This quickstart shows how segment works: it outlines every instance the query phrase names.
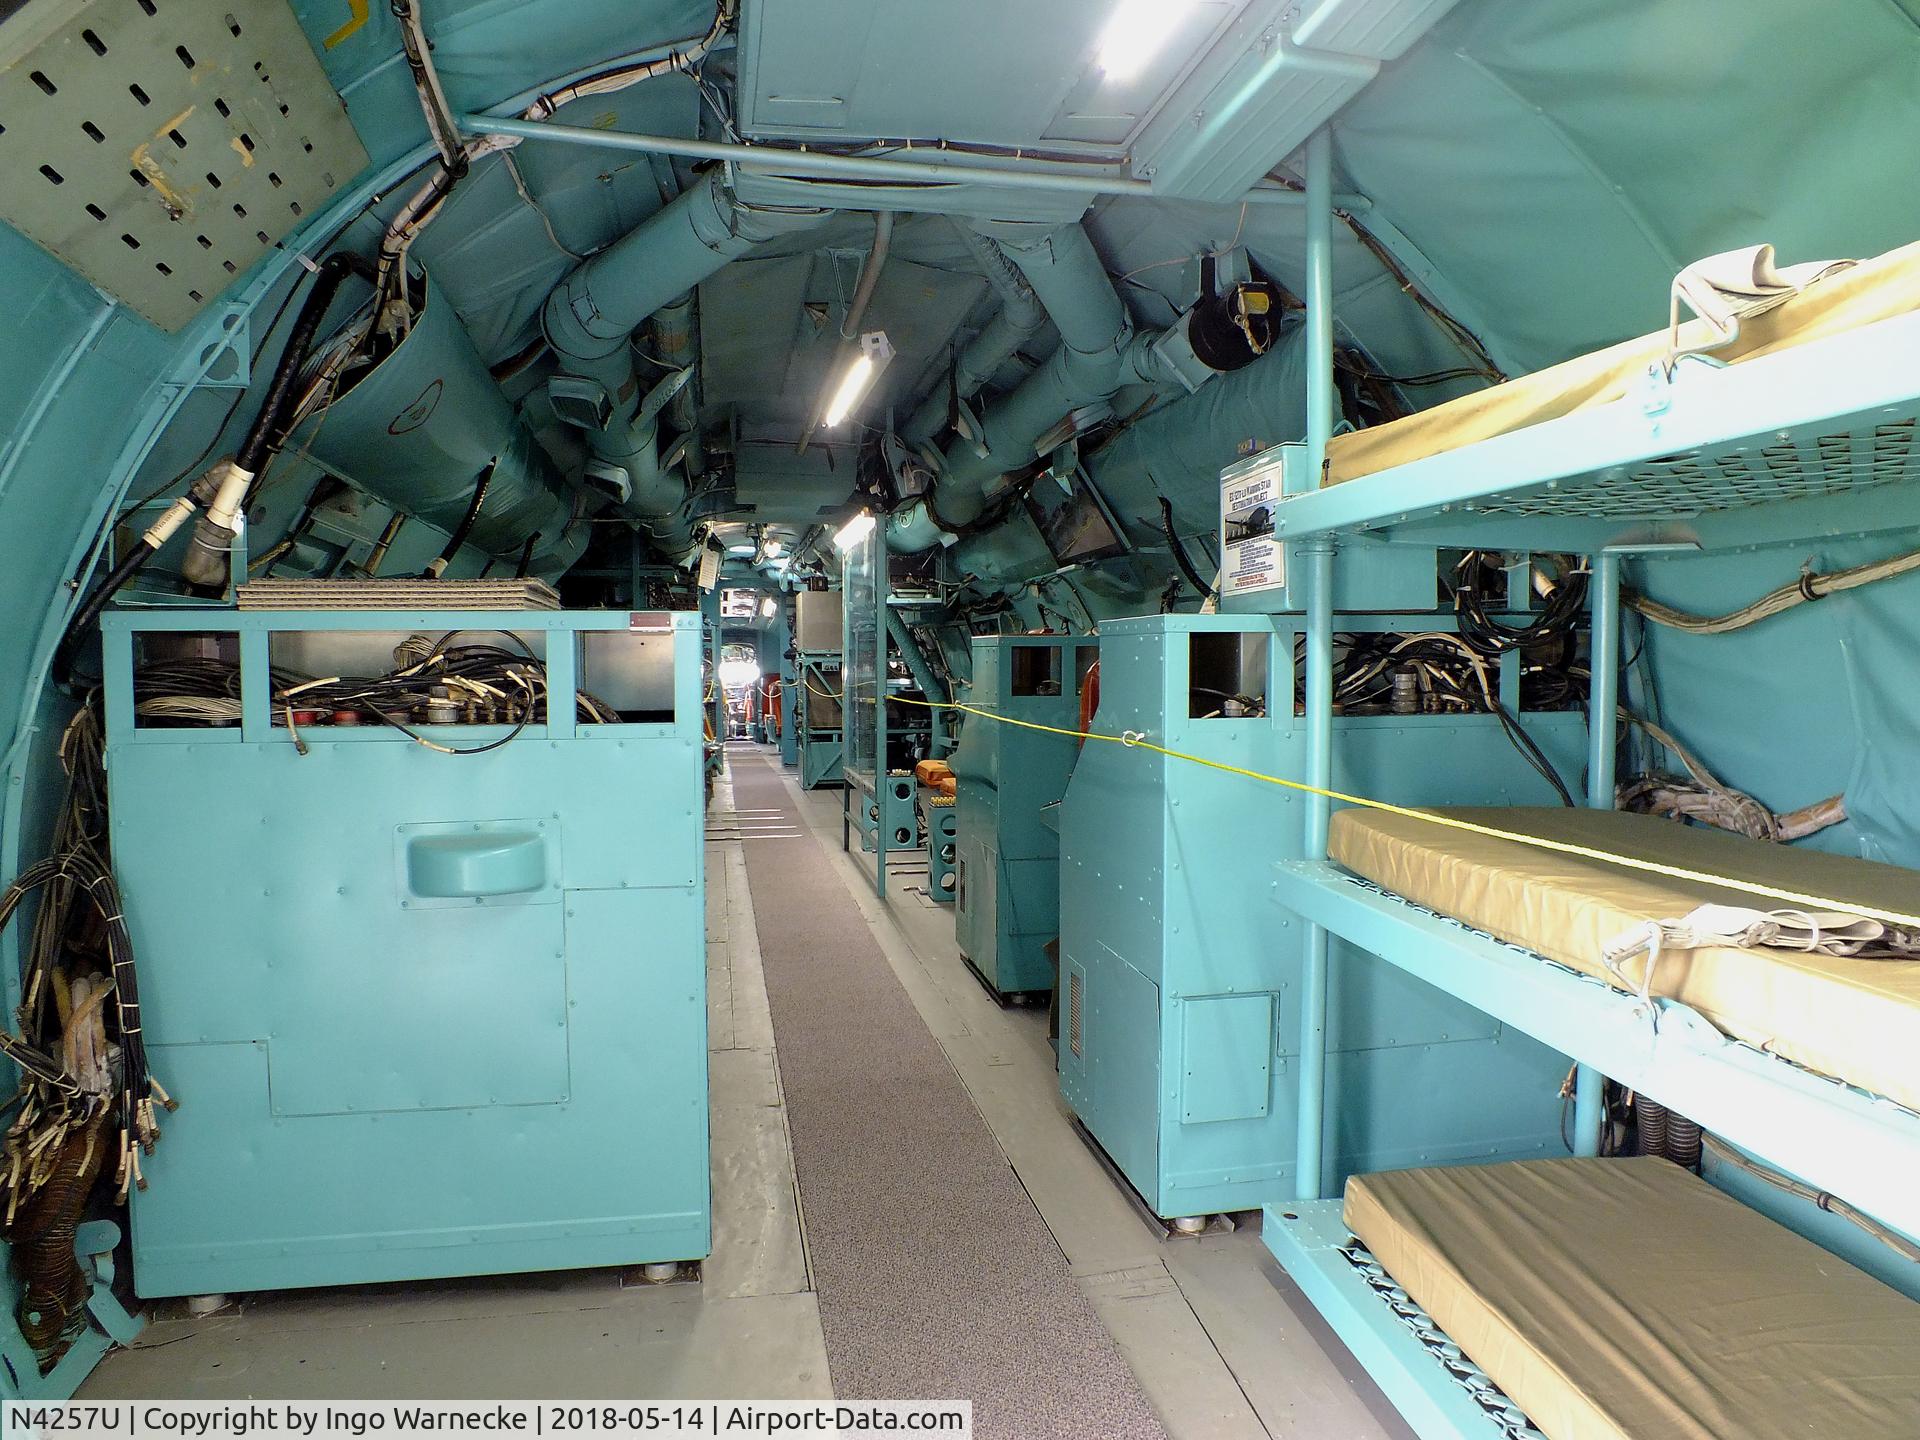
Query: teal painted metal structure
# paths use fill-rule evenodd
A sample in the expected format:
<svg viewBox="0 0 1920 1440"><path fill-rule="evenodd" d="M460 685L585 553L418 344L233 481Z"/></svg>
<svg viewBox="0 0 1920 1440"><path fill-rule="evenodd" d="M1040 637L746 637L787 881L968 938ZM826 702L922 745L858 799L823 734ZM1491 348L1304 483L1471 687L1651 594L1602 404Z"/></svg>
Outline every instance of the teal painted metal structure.
<svg viewBox="0 0 1920 1440"><path fill-rule="evenodd" d="M843 690L845 725L842 849L851 850L857 836L876 895L886 898L888 856L919 847L914 778L890 770L891 653L888 557L883 531L877 525L857 542L841 547Z"/></svg>
<svg viewBox="0 0 1920 1440"><path fill-rule="evenodd" d="M1283 911L1317 920L1347 942L1396 969L1668 1106L1706 1128L1908 1234L1920 1234L1920 1203L1898 1158L1920 1155L1920 1115L1727 1037L1684 1004L1656 1000L1657 1026L1635 997L1378 890L1326 861L1292 861L1271 867L1272 895Z"/></svg>
<svg viewBox="0 0 1920 1440"><path fill-rule="evenodd" d="M1494 1390L1485 1406L1476 1395L1472 1379L1458 1359L1450 1369L1416 1332L1417 1313L1402 1315L1367 1280L1337 1200L1308 1200L1268 1206L1263 1219L1262 1238L1267 1247L1421 1440L1513 1440L1513 1433L1489 1408L1501 1398ZM1435 1334L1430 1321L1422 1329Z"/></svg>
<svg viewBox="0 0 1920 1440"><path fill-rule="evenodd" d="M111 614L105 624L107 749L115 853L137 954L152 1065L182 1102L131 1209L137 1289L152 1296L701 1259L709 1244L699 616L602 612L251 612L170 610ZM507 629L545 654L552 712L511 739L506 726L425 727L426 738L462 747L507 740L486 754L438 754L385 727L303 726L304 754L271 711L267 666L291 644L319 651L353 637ZM230 728L165 728L136 723L132 677L137 646L176 635L201 636L241 664L241 722ZM655 680L659 721L602 725L576 721L573 695L599 680L601 655L634 646Z"/></svg>
<svg viewBox="0 0 1920 1440"><path fill-rule="evenodd" d="M935 902L954 905L956 899L959 846L956 798L936 795L925 787L916 787L915 806L927 853L929 876L927 894Z"/></svg>
<svg viewBox="0 0 1920 1440"><path fill-rule="evenodd" d="M1266 908L1275 860L1303 854L1302 796L1124 744L1088 744L1067 785L1061 829L1061 1094L1153 1212L1172 1219L1249 1208L1289 1195L1296 1179L1303 1012L1313 1003L1304 983L1307 922ZM1330 1104L1327 1161L1335 1176L1396 1165L1559 1152L1561 1056L1344 942L1334 947L1324 1023ZM1303 616L1164 615L1103 623L1098 733L1118 737L1131 730L1172 749L1270 774L1302 778L1309 766L1307 721L1295 715L1295 649L1306 641ZM1403 803L1554 803L1551 790L1508 743L1493 715L1337 717L1334 779L1339 788ZM1519 721L1562 772L1578 766L1586 732L1579 712L1525 712ZM1338 630L1395 632L1443 627L1439 616L1339 615ZM1268 715L1200 718L1221 706L1214 689L1263 693ZM1509 656L1502 685L1518 682Z"/></svg>
<svg viewBox="0 0 1920 1440"><path fill-rule="evenodd" d="M1399 542L1584 553L1645 551L1677 547L1717 550L1920 527L1920 447L1911 442L1920 407L1914 359L1920 352L1920 314L1908 314L1727 367L1683 359L1669 378L1655 369L1625 398L1289 499L1275 514L1275 531L1285 538L1358 535Z"/></svg>
<svg viewBox="0 0 1920 1440"><path fill-rule="evenodd" d="M784 767L795 768L799 765L801 716L804 704L804 688L801 681L800 662L791 637L791 607L787 609L789 640L779 659L781 724L779 734L780 761Z"/></svg>
<svg viewBox="0 0 1920 1440"><path fill-rule="evenodd" d="M1353 737L1318 678L1330 655L1336 539L1360 536L1429 546L1468 536L1472 545L1585 552L1592 556L1587 804L1614 806L1623 552L1749 548L1788 540L1913 527L1917 465L1910 437L1920 406L1912 362L1920 352L1920 317L1906 316L1726 369L1694 361L1653 368L1629 397L1339 485L1289 495L1277 511L1275 531L1309 556L1306 717L1318 785L1353 762ZM1576 1058L1572 1150L1600 1154L1607 1076L1901 1231L1920 1234L1920 1210L1899 1159L1920 1155L1920 1115L1729 1038L1684 1004L1637 998L1377 889L1326 860L1327 802L1318 796L1308 810L1302 857L1276 866L1273 889L1282 923L1305 925L1313 986L1325 984L1327 937L1352 945L1447 997ZM1310 994L1298 1027L1303 1066L1294 1200L1264 1206L1264 1241L1424 1440L1486 1440L1509 1432L1493 1418L1504 1406L1415 1335L1432 1323L1366 1279L1364 1260L1347 1233L1324 1158L1337 1133L1345 1089L1320 1090L1334 1044ZM1309 238L1317 281L1331 254L1318 229L1327 211L1324 141L1309 150ZM1331 339L1314 327L1308 361L1309 417L1331 378ZM1326 435L1310 422L1307 473L1318 479ZM1330 287L1310 286L1309 309L1330 317Z"/></svg>
<svg viewBox="0 0 1920 1440"><path fill-rule="evenodd" d="M842 697L843 665L840 652L799 651L794 662L797 679L793 692L793 747L802 787L809 790L842 784L844 767L845 707Z"/></svg>
<svg viewBox="0 0 1920 1440"><path fill-rule="evenodd" d="M951 762L957 782L956 936L961 955L999 1001L1047 995L1055 988L1055 966L1044 949L1060 935L1060 849L1058 833L1043 821L1041 810L1062 800L1080 748L1075 739L969 715ZM1068 731L1079 728L1081 687L1098 653L1098 641L1087 636L982 636L972 640L971 704L1011 719Z"/></svg>

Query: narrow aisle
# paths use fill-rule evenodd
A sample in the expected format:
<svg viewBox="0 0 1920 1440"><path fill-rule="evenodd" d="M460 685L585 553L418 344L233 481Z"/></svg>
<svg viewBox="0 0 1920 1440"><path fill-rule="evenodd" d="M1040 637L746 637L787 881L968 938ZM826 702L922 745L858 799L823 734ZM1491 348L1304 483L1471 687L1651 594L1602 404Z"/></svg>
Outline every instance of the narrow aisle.
<svg viewBox="0 0 1920 1440"><path fill-rule="evenodd" d="M848 1398L973 1398L981 1440L1039 1440L1043 1437L1155 1437L1164 1434L1123 1355L1073 1281L1066 1260L949 1062L897 979L819 845L748 837L744 843L808 1242L834 1390ZM759 757L736 751L731 758L735 799L742 808L799 821L779 774Z"/></svg>

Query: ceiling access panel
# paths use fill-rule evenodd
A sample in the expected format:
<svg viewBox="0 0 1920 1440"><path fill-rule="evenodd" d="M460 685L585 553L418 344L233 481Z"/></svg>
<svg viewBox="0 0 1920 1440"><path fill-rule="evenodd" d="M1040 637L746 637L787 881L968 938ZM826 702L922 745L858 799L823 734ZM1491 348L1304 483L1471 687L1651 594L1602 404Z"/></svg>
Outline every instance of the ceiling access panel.
<svg viewBox="0 0 1920 1440"><path fill-rule="evenodd" d="M0 197L0 217L163 330L177 331L275 244L330 202L368 163L367 153L290 8L276 0L30 0L0 26L0 171L9 178Z"/></svg>
<svg viewBox="0 0 1920 1440"><path fill-rule="evenodd" d="M1250 0L1193 0L1153 58L1135 76L1110 80L1095 63L1101 36L1114 11L1114 0L822 0L806 4L745 0L740 25L740 124L751 137L819 140L908 139L1118 154Z"/></svg>
<svg viewBox="0 0 1920 1440"><path fill-rule="evenodd" d="M1306 0L1298 5L1299 14L1292 27L1292 40L1300 46L1362 56L1384 61L1400 57L1454 6L1457 0Z"/></svg>
<svg viewBox="0 0 1920 1440"><path fill-rule="evenodd" d="M1170 197L1212 202L1237 201L1353 98L1378 72L1379 60L1304 48L1289 40L1267 17L1250 12L1143 134L1134 148L1134 172Z"/></svg>
<svg viewBox="0 0 1920 1440"><path fill-rule="evenodd" d="M1221 202L1237 200L1340 111L1376 76L1382 61L1400 56L1453 6L1449 0L1253 0L1139 136L1133 148L1134 172L1168 195L1191 200Z"/></svg>

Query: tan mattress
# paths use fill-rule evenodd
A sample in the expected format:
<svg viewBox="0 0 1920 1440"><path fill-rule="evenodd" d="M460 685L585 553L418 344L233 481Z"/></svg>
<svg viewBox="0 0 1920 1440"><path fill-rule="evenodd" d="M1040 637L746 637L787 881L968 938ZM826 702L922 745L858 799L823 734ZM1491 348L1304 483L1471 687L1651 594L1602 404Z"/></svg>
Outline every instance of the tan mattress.
<svg viewBox="0 0 1920 1440"><path fill-rule="evenodd" d="M1600 979L1610 979L1600 959L1605 943L1646 921L1678 918L1706 902L1775 909L1755 897L1436 826L1409 816L1347 808L1332 816L1330 858L1393 893ZM1848 959L1780 950L1714 947L1688 951L1666 949L1655 968L1653 993L1687 1003L1727 1034L1920 1110L1920 962ZM1639 814L1591 810L1478 808L1440 811L1499 828L1833 899L1844 904L1908 913L1920 908L1920 874L1897 867L1762 842ZM1643 977L1643 955L1623 967L1636 983Z"/></svg>
<svg viewBox="0 0 1920 1440"><path fill-rule="evenodd" d="M1668 334L1662 330L1475 393L1388 424L1332 437L1328 447L1328 483L1347 481L1623 398L1646 370L1668 354ZM1744 320L1739 340L1712 353L1714 358L1734 363L1767 355L1920 309L1920 242L1819 279L1771 311ZM1711 332L1698 320L1681 325L1682 345L1705 344Z"/></svg>
<svg viewBox="0 0 1920 1440"><path fill-rule="evenodd" d="M1351 1178L1345 1194L1344 1220L1395 1280L1551 1440L1911 1440L1920 1433L1920 1305L1662 1158L1615 1160L1564 1159L1397 1171Z"/></svg>

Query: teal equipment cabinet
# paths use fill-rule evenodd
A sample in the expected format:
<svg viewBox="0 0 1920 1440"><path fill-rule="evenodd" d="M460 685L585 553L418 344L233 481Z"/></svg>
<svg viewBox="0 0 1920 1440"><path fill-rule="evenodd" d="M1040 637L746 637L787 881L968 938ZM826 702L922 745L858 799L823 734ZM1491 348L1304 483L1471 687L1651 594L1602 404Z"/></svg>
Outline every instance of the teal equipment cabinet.
<svg viewBox="0 0 1920 1440"><path fill-rule="evenodd" d="M1302 924L1271 904L1273 863L1300 855L1304 795L1134 746L1087 742L1074 769L1062 808L1060 1076L1061 1093L1084 1127L1155 1215L1174 1220L1245 1209L1293 1195ZM1339 1175L1419 1164L1563 1154L1558 1091L1569 1061L1359 949L1335 941L1328 1022L1329 1151ZM1300 615L1159 615L1102 624L1099 733L1138 732L1157 744L1232 766L1295 779L1305 774L1305 720L1296 717L1294 656L1305 626ZM1334 788L1404 804L1554 804L1556 796L1510 745L1492 714L1336 716ZM1581 712L1525 712L1520 722L1564 775L1579 776L1586 732ZM1434 615L1337 615L1335 631L1431 631L1450 622ZM1509 656L1502 685L1519 683Z"/></svg>
<svg viewBox="0 0 1920 1440"><path fill-rule="evenodd" d="M144 1297L697 1260L710 1250L699 617L690 613L159 611L109 614L104 623L112 845L136 952L153 1070L179 1102L131 1208L135 1285ZM544 657L552 711L528 724L409 724L425 742L471 753L443 754L384 724L299 716L297 738L270 699L268 665L318 676L385 674L397 641L451 633L495 645L507 631ZM135 713L164 683L136 681L136 659L238 663L238 723L185 723ZM588 723L575 716L576 685L619 711L621 723Z"/></svg>
<svg viewBox="0 0 1920 1440"><path fill-rule="evenodd" d="M1059 836L1041 812L1062 798L1080 750L1074 738L967 715L960 742L951 759L957 785L955 808L955 918L958 946L964 959L999 1000L1049 995L1054 986L1054 967L1044 948L1059 936ZM984 636L973 639L970 704L1009 718L1061 730L1078 730L1081 689L1099 651L1098 641L1082 636Z"/></svg>
<svg viewBox="0 0 1920 1440"><path fill-rule="evenodd" d="M828 591L801 591L795 597L794 643L797 684L794 691L797 711L794 728L796 755L803 788L812 789L843 784L846 727L843 702L842 609L840 593Z"/></svg>

